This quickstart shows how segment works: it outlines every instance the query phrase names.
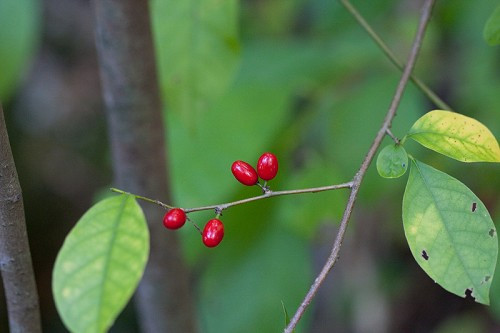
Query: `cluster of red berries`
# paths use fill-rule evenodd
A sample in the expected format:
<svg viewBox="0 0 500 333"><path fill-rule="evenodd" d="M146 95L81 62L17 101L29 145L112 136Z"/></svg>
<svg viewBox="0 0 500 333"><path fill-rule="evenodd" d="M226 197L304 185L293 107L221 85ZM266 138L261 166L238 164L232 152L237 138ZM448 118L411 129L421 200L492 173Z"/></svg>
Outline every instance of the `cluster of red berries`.
<svg viewBox="0 0 500 333"><path fill-rule="evenodd" d="M273 154L268 152L263 154L262 154L257 163L257 171L248 163L240 160L233 162L231 169L233 174L236 179L241 183L248 186L252 186L258 183L258 179L259 177L265 181L272 180L276 175L278 171L278 162L276 156Z"/></svg>
<svg viewBox="0 0 500 333"><path fill-rule="evenodd" d="M263 153L259 159L257 165L257 171L249 164L243 161L235 161L232 165L231 170L235 178L241 183L248 186L257 185L259 177L265 181L271 180L276 176L278 169L278 162L276 156L271 153ZM208 221L203 230L202 235L203 244L208 247L215 247L221 242L224 235L224 225L217 217ZM166 213L163 219L163 224L166 228L175 230L181 228L185 223L187 219L186 213L180 208L173 208Z"/></svg>

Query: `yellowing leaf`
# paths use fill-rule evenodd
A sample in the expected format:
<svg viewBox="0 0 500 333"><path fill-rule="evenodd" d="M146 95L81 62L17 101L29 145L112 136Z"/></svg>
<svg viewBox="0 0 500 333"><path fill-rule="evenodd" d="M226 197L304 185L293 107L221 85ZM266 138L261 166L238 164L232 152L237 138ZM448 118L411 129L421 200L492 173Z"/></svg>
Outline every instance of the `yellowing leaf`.
<svg viewBox="0 0 500 333"><path fill-rule="evenodd" d="M496 139L486 126L474 119L454 112L439 110L435 110L426 114L416 121L408 133L407 137L416 141L428 148L444 155L463 162L500 162L500 149Z"/></svg>
<svg viewBox="0 0 500 333"><path fill-rule="evenodd" d="M495 269L498 250L498 241L495 226L485 206L473 192L458 180L417 160L412 160L410 174L403 198L403 221L406 238L414 258L425 272L437 283L447 290L459 296L464 297L469 293L478 303L489 304L489 291Z"/></svg>

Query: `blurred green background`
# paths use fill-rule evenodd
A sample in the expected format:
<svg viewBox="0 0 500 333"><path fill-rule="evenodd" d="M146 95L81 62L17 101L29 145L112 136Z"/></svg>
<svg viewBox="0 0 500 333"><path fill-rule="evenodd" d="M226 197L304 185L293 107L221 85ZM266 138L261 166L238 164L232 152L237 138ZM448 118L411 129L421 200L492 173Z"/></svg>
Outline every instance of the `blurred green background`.
<svg viewBox="0 0 500 333"><path fill-rule="evenodd" d="M273 151L280 160L280 172L271 183L272 189L288 189L326 185L350 181L359 166L387 110L400 75L338 1L316 0L175 1L153 0L151 7L167 128L167 140L176 206L189 207L225 202L259 194L259 189L243 187L232 178L229 165L238 158L255 164L262 151ZM23 193L45 332L66 332L54 308L50 286L53 262L66 234L92 202L104 193L112 181L108 143L94 42L91 1L78 0L0 0L0 93ZM281 301L292 315L330 252L348 193L342 191L275 198L229 209L223 216L227 236L218 248L206 250L194 228L187 226L180 231L186 259L192 269L200 332L277 332L285 325ZM500 275L494 278L490 308L450 294L428 278L413 259L405 241L401 218L401 206L406 176L392 181L378 177L373 163L363 184L338 263L316 297L299 326L298 332L494 332L500 331ZM481 36L484 24L499 1L438 0L415 72L434 89L456 111L482 121L499 139L500 135L500 48L488 46ZM421 1L355 0L355 4L403 62L416 29ZM499 221L500 209L498 164L461 164L408 143L406 148L413 155L461 180L483 200L495 222ZM410 83L392 127L396 136L402 137L416 119L435 106ZM138 332L133 307L128 305L111 332ZM0 332L8 331L5 304L1 301ZM197 212L190 217L201 225L214 214ZM183 17L194 2L199 6L187 14L198 16L198 26Z"/></svg>

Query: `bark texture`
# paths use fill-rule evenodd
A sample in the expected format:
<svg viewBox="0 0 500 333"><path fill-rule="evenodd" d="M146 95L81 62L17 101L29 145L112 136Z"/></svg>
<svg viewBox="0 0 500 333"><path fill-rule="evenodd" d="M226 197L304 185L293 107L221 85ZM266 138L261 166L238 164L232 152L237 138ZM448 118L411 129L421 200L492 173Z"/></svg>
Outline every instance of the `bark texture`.
<svg viewBox="0 0 500 333"><path fill-rule="evenodd" d="M0 267L7 305L10 330L11 333L34 333L41 332L41 324L38 297L32 263L26 227L22 194L14 161L11 150L2 107L0 104Z"/></svg>
<svg viewBox="0 0 500 333"><path fill-rule="evenodd" d="M147 0L94 0L96 31L96 40L103 94L107 110L108 125L112 151L114 177L116 186L127 191L170 202L170 194L168 188L164 132L159 91L157 81L155 60L148 4ZM135 299L139 316L139 323L143 332L195 332L195 317L189 283L189 275L180 252L179 243L175 233L165 231L162 225L163 210L154 205L146 203L143 207L150 228L151 240L150 258L143 278L139 286Z"/></svg>

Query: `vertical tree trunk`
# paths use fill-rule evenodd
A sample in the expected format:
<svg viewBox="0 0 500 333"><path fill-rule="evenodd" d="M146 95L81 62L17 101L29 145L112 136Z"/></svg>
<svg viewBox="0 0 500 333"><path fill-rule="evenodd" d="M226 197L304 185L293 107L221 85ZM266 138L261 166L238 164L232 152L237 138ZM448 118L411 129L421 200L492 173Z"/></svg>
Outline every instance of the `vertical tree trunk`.
<svg viewBox="0 0 500 333"><path fill-rule="evenodd" d="M128 191L170 202L170 194L168 188L164 134L153 44L147 0L95 0L96 40L104 98L107 109L108 124L111 143L114 173L116 186ZM162 225L163 211L156 206L144 203L143 207L150 228L151 240L151 249L149 262L135 298L139 316L139 324L144 332L195 332L195 318L189 284L189 275L180 252L178 240L174 233L165 231Z"/></svg>
<svg viewBox="0 0 500 333"><path fill-rule="evenodd" d="M0 266L7 304L9 323L11 333L34 333L41 332L41 327L38 297L27 235L22 194L14 161L11 150L2 107L0 103Z"/></svg>

